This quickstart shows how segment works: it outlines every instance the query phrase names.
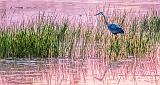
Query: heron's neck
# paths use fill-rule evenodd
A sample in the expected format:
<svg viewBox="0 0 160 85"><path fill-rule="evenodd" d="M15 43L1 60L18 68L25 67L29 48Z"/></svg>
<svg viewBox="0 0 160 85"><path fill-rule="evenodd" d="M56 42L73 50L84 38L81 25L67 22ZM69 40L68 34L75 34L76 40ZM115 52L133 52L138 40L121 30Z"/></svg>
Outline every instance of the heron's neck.
<svg viewBox="0 0 160 85"><path fill-rule="evenodd" d="M108 23L105 15L103 13L102 15L103 17L106 25L108 25Z"/></svg>

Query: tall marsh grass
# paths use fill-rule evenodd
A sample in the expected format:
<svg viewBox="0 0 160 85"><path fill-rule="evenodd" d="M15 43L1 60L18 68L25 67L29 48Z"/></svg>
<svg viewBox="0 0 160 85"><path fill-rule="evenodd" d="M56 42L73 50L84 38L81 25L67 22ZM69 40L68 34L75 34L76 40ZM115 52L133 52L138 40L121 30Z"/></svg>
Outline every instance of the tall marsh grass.
<svg viewBox="0 0 160 85"><path fill-rule="evenodd" d="M97 24L97 26L92 29L89 29L82 25L76 26L71 25L69 21L65 21L60 24L59 24L55 22L51 23L49 22L47 23L35 24L32 26L25 27L19 26L14 26L11 31L6 28L8 27L5 27L1 28L0 35L0 57L3 58L11 57L16 58L45 58L52 57L56 58L61 57L68 57L73 58L82 57L84 58L88 56L93 57L93 56L100 57L108 58L115 61L116 60L130 56L142 57L146 54L152 51L156 43L159 43L160 39L160 18L158 15L154 14L149 16L150 15L144 15L144 16L140 18L136 17L127 21L126 18L127 17L126 13L124 13L120 16L114 16L114 18L107 19L110 23L110 20L118 23L122 25L125 31L126 31L124 35L120 35L117 39L115 36L111 35L107 32L107 28L104 29L102 24ZM99 19L99 21L104 21L100 19ZM91 51L93 51L92 53L91 55Z"/></svg>

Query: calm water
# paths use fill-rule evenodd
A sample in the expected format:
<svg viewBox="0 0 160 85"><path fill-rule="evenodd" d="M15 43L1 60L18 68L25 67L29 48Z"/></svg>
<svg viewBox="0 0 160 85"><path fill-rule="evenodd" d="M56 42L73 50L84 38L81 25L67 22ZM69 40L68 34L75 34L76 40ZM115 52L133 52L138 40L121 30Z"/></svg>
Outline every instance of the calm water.
<svg viewBox="0 0 160 85"><path fill-rule="evenodd" d="M44 61L40 62L33 61L29 63L19 61L19 63L11 63L11 61L1 61L0 70L0 85L159 85L160 83L159 78L160 80L160 60L158 56L160 56L160 48L154 55L156 59L147 59L142 61L144 62L139 62L132 59L120 61L120 62L113 63L109 65L104 63L102 59L87 59L83 60L78 58L75 62L68 59L59 59L56 63L51 60L51 62ZM122 10L126 9L129 12L132 8L132 13L136 16L139 12L143 14L144 13L152 8L159 10L160 8L160 0L100 0L73 0L75 1L67 0L63 1L59 0L43 0L39 1L35 0L0 0L0 24L10 24L23 21L23 20L27 21L28 19L32 19L38 16L39 12L44 12L48 15L54 15L55 13L70 17L81 17L85 19L84 15L92 16L98 11L103 11L102 7L103 8L108 8L109 4L110 4L109 10Z"/></svg>
<svg viewBox="0 0 160 85"><path fill-rule="evenodd" d="M80 0L58 0L39 0L41 1L33 0L0 0L0 13L1 17L0 18L1 22L0 23L6 23L10 24L18 22L27 21L29 18L30 20L38 16L38 15L40 11L42 15L44 11L46 15L51 15L55 16L55 13L69 17L80 17L84 19L84 20L86 19L85 15L89 16L93 16L96 12L101 11L103 11L103 8L105 8L104 12L105 11L107 11L108 6L110 11L117 9L115 10L125 10L129 11L132 9L131 14L132 12L135 16L140 11L141 14L144 13L152 8L159 10L160 6L160 0L120 0Z"/></svg>
<svg viewBox="0 0 160 85"><path fill-rule="evenodd" d="M82 60L84 59L76 59L76 61L73 61L69 59L61 59L55 60L53 59L48 61L48 60L41 62L41 64L36 63L35 61L31 61L30 64L17 61L17 64L13 63L7 63L7 61L3 61L3 64L1 64L1 68L3 68L0 72L0 85L159 85L160 83L160 63L158 60L157 62L160 51L160 49L158 49L156 53L151 56L155 56L155 59L149 58L141 61L133 59L126 59L115 62L109 64L105 64L102 59L93 59L93 58ZM22 61L25 62L27 61Z"/></svg>

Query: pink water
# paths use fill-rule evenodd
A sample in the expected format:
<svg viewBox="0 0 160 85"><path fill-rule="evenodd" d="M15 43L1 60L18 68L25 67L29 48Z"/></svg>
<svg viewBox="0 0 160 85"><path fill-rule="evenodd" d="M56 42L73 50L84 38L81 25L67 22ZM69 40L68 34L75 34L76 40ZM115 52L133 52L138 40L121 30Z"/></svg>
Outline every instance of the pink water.
<svg viewBox="0 0 160 85"><path fill-rule="evenodd" d="M11 65L8 66L9 70L0 70L0 85L160 85L160 58L159 60L160 52L160 47L153 56L155 56L155 59L151 59L141 62L135 62L134 60L130 60L126 61L121 64L117 65L113 65L107 68L107 65L100 59L87 59L84 61L74 61L74 64L62 63L63 62L55 63L51 63L33 67L31 66L14 67ZM63 0L65 1L59 0L0 0L0 24L6 24L10 23L10 24L34 18L38 16L39 12L44 12L48 15L54 15L56 8L56 13L59 14L70 17L81 17L85 19L85 15L92 16L98 11L103 11L104 5L107 9L110 3L110 10L122 10L126 9L129 12L131 8L135 16L140 10L142 14L151 9L152 8L159 10L160 8L160 0L100 0Z"/></svg>
<svg viewBox="0 0 160 85"><path fill-rule="evenodd" d="M55 13L58 14L73 18L74 17L83 18L84 20L87 18L86 15L89 16L93 16L96 12L101 11L107 11L108 6L110 11L115 10L125 10L130 11L132 8L132 13L135 15L139 13L139 10L141 14L145 13L152 8L159 10L160 4L160 0L73 0L75 1L71 0L0 0L0 19L2 24L8 23L12 24L13 23L20 22L24 21L31 20L37 16L39 16L38 15L40 11L42 15L44 11L47 17L47 15L50 15L55 16ZM105 10L102 9L105 8Z"/></svg>
<svg viewBox="0 0 160 85"><path fill-rule="evenodd" d="M109 66L103 62L103 59L84 59L86 60L79 59L75 60L77 61L73 61L70 64L70 60L66 59L60 59L59 58L58 63L55 63L51 62L47 64L39 65L33 68L31 65L31 67L27 66L19 67L12 67L12 69L5 71L0 71L0 85L159 85L160 83L160 61L157 59L160 55L160 48L155 52L156 53L149 55L153 57L148 57L148 59L140 60L131 59L125 60L121 60L121 61L110 64L112 66Z"/></svg>

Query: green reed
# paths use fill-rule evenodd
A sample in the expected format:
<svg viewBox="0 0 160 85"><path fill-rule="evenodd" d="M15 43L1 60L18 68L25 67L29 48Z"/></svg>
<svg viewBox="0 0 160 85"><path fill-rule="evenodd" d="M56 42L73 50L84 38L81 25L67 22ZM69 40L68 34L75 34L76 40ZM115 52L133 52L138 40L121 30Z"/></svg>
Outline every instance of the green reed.
<svg viewBox="0 0 160 85"><path fill-rule="evenodd" d="M14 26L12 31L9 31L6 26L6 29L0 31L0 57L3 58L11 57L16 58L34 58L38 57L43 58L53 57L55 58L62 57L66 56L71 58L75 58L76 56L80 56L84 58L86 56L91 56L87 53L90 51L95 51L94 55L100 58L103 54L105 58L109 55L109 59L115 61L121 58L131 56L142 57L146 54L150 52L154 49L154 45L160 41L160 17L157 15L148 16L150 15L144 15L141 19L137 18L133 18L129 23L126 19L127 15L125 11L121 16L114 16L113 20L112 18L108 19L109 23L111 21L116 22L122 25L125 31L126 31L124 35L121 35L116 38L114 35L109 35L109 32L107 32L106 28L103 28L103 22L101 22L97 25L95 29L89 29L88 26L81 26L77 27L77 26L72 27L69 21L64 21L60 23L53 22L53 23L48 22L39 24L39 23L35 24L32 26L25 27L19 26ZM79 51L79 55L76 54L77 51ZM90 48L94 46L94 49ZM77 47L80 43L80 47L79 46ZM80 48L80 50L76 49Z"/></svg>

